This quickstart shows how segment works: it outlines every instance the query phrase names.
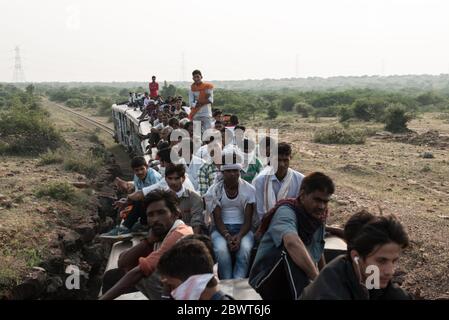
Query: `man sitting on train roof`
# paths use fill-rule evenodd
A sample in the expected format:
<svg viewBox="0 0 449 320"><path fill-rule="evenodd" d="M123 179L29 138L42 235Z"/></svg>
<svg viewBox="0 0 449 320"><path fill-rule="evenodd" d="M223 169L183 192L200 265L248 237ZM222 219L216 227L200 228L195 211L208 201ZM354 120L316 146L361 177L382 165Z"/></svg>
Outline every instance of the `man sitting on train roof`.
<svg viewBox="0 0 449 320"><path fill-rule="evenodd" d="M290 168L290 162L292 155L292 149L290 144L283 142L277 144L277 155L271 155L272 166L267 166L254 178L253 183L256 189L256 210L260 220L262 216L272 208L273 208L277 201L287 198L295 198L299 195L300 187L304 175L297 171ZM276 148L276 146L271 145L271 149ZM275 171L274 164L278 164Z"/></svg>
<svg viewBox="0 0 449 320"><path fill-rule="evenodd" d="M151 300L157 300L161 299L162 287L160 276L156 269L160 258L163 254L175 245L178 240L188 235L193 234L192 228L184 223L180 218L180 213L177 206L178 200L175 193L171 191L159 190L154 190L147 195L144 201L148 222L150 229L147 237L137 245L129 249L121 254L118 261L118 269L112 269L105 273L103 280L104 295L99 299L104 300L111 300L125 293L132 292L134 288L138 289Z"/></svg>
<svg viewBox="0 0 449 320"><path fill-rule="evenodd" d="M206 205L206 210L207 214L212 216L213 226L211 236L215 252L218 262L218 266L220 279L237 279L246 278L249 269L250 255L254 242L254 238L251 229L255 198L255 190L252 185L240 178L240 173L242 160L238 154L234 152L223 153L221 169L223 175L222 179L210 187L207 193L204 197ZM232 257L233 253L235 256L235 261L233 264Z"/></svg>
<svg viewBox="0 0 449 320"><path fill-rule="evenodd" d="M182 112L184 112L188 114L190 113L190 108L186 106L183 106L183 101L181 96L180 96L174 99L174 109L172 110L174 115L176 116L180 114Z"/></svg>
<svg viewBox="0 0 449 320"><path fill-rule="evenodd" d="M313 283L304 289L301 299L306 300L407 300L412 299L405 291L392 282L396 266L403 249L408 246L409 242L407 234L400 222L394 216L376 216L366 211L362 211L352 216L347 222L344 229L344 235L348 245L347 254L339 256L327 265L320 273ZM377 273L373 271L373 267L377 269Z"/></svg>
<svg viewBox="0 0 449 320"><path fill-rule="evenodd" d="M127 193L138 191L145 187L148 187L158 183L162 178L161 174L155 170L149 167L144 157L134 157L131 162L131 166L134 172L134 181L125 181L117 177L115 180L115 184L118 188L120 190ZM136 231L138 227L147 225L146 216L144 210L142 201L133 201L128 204L132 205L132 209L122 222L117 226L105 234L101 235L102 238L112 238L126 235L131 233L133 230ZM126 202L122 198L121 202ZM115 204L120 204L120 201ZM121 206L123 210L125 208ZM126 201L127 205L128 201Z"/></svg>
<svg viewBox="0 0 449 320"><path fill-rule="evenodd" d="M128 195L128 199L135 201L140 201L144 199L145 195L153 190L157 189L170 190L176 193L179 201L178 207L179 207L181 213L181 217L184 222L192 227L195 233L204 233L206 229L205 220L203 212L203 201L200 195L193 190L185 187L184 185L186 178L186 172L184 164L176 164L169 163L165 169L165 183L159 183L150 188L144 190L140 190Z"/></svg>
<svg viewBox="0 0 449 320"><path fill-rule="evenodd" d="M164 253L159 261L157 269L160 274L162 283L172 299L177 300L232 300L233 298L227 295L219 289L219 284L213 270L214 264L213 255L203 241L194 239L189 239L190 236L186 236L177 243L169 250Z"/></svg>
<svg viewBox="0 0 449 320"><path fill-rule="evenodd" d="M328 203L335 190L335 186L331 178L320 172L314 172L305 177L302 182L298 198L282 199L263 218L256 234L261 239L249 277L249 283L261 296L265 300L287 299L294 300L298 298L305 287L318 276L319 271L325 266L324 251L324 242L325 224L328 212Z"/></svg>

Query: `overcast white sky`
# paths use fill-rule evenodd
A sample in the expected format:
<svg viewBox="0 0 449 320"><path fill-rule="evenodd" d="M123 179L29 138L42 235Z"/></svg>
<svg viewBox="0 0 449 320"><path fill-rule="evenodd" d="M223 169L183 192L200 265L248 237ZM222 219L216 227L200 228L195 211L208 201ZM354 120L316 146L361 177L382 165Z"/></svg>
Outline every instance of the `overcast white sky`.
<svg viewBox="0 0 449 320"><path fill-rule="evenodd" d="M260 0L256 1L238 0L131 0L115 2L104 0L42 0L36 1L0 0L0 81L11 81L14 68L14 46L20 45L26 81L147 81L154 73L161 80L190 80L190 72L198 67L209 80L225 80L347 75L432 74L449 73L449 0L415 0Z"/></svg>

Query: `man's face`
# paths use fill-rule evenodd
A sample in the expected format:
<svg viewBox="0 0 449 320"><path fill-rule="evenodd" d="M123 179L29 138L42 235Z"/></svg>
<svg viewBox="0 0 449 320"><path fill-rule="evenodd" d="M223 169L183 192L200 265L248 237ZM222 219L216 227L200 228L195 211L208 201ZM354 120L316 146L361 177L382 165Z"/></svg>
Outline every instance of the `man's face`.
<svg viewBox="0 0 449 320"><path fill-rule="evenodd" d="M193 80L195 84L200 84L202 79L202 76L198 74L194 74L196 75L193 75Z"/></svg>
<svg viewBox="0 0 449 320"><path fill-rule="evenodd" d="M160 200L152 203L147 207L146 212L149 226L152 231L154 235L160 239L164 237L168 232L171 228L175 220L175 216L166 205L165 200Z"/></svg>
<svg viewBox="0 0 449 320"><path fill-rule="evenodd" d="M238 182L240 175L240 171L237 169L233 170L227 170L223 171L223 175L224 183L229 186L234 186L239 183Z"/></svg>
<svg viewBox="0 0 449 320"><path fill-rule="evenodd" d="M161 117L161 122L165 125L169 124L168 123L168 117L165 115Z"/></svg>
<svg viewBox="0 0 449 320"><path fill-rule="evenodd" d="M152 81L155 82L156 81L156 77L152 77Z"/></svg>
<svg viewBox="0 0 449 320"><path fill-rule="evenodd" d="M277 172L280 173L285 174L287 171L289 167L289 163L291 159L291 156L289 155L278 155L277 158Z"/></svg>
<svg viewBox="0 0 449 320"><path fill-rule="evenodd" d="M303 206L306 212L317 218L318 218L324 214L328 207L328 203L331 197L331 194L320 190L316 190L306 195L302 190L300 194L300 199Z"/></svg>
<svg viewBox="0 0 449 320"><path fill-rule="evenodd" d="M367 267L371 265L377 266L379 270L379 278L380 288L386 288L389 282L392 280L402 249L399 245L393 242L391 242L378 247L375 249L373 254L359 260L361 271L362 276L364 281L372 272L366 274Z"/></svg>
<svg viewBox="0 0 449 320"><path fill-rule="evenodd" d="M175 103L175 107L177 108L178 111L180 109L182 105L182 101L181 100L177 100Z"/></svg>
<svg viewBox="0 0 449 320"><path fill-rule="evenodd" d="M219 124L215 124L214 129L221 131L225 129L225 125L224 127L223 123L217 123Z"/></svg>
<svg viewBox="0 0 449 320"><path fill-rule="evenodd" d="M167 184L171 190L175 192L179 192L182 188L182 185L185 179L185 177L180 177L177 172L173 173L168 176L166 175L165 177Z"/></svg>
<svg viewBox="0 0 449 320"><path fill-rule="evenodd" d="M135 168L133 168L134 175L135 174L140 180L144 180L147 174L148 166L143 165Z"/></svg>

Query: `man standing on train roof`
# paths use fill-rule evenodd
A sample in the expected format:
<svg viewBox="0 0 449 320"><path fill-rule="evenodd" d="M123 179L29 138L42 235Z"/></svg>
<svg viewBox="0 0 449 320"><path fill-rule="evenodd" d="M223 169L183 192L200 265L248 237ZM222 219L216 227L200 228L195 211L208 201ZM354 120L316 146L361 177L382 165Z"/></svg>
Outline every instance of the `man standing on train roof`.
<svg viewBox="0 0 449 320"><path fill-rule="evenodd" d="M156 99L158 96L159 85L156 81L156 76L153 75L152 78L152 82L149 83L150 97L152 99Z"/></svg>
<svg viewBox="0 0 449 320"><path fill-rule="evenodd" d="M212 113L211 106L213 102L213 85L202 81L202 73L198 70L194 70L192 73L194 83L191 86L189 93L189 104L191 108L191 112L189 118L193 121L201 121L201 128L202 132L212 127Z"/></svg>

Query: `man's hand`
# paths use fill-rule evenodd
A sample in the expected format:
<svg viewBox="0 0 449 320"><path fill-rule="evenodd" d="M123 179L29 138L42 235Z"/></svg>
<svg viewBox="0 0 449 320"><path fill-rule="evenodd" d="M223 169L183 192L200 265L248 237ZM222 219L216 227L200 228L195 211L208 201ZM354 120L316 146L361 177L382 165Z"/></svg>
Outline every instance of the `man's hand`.
<svg viewBox="0 0 449 320"><path fill-rule="evenodd" d="M127 192L129 188L129 187L127 182L123 180L118 177L116 177L114 181L114 185L121 191L123 192Z"/></svg>
<svg viewBox="0 0 449 320"><path fill-rule="evenodd" d="M231 240L232 246L231 251L238 251L240 247L241 239L241 238L238 234L234 236L232 236Z"/></svg>
<svg viewBox="0 0 449 320"><path fill-rule="evenodd" d="M119 208L117 209L123 210L128 204L128 199L126 198L121 198L121 199L115 202L114 202L113 206L115 209Z"/></svg>

